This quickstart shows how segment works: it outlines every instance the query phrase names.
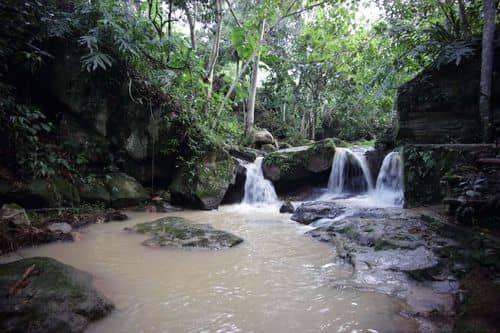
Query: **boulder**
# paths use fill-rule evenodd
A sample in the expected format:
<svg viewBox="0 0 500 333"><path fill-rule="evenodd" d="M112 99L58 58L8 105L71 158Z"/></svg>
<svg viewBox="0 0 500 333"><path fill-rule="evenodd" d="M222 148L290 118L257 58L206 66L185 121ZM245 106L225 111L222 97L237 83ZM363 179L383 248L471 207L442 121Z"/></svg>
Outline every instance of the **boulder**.
<svg viewBox="0 0 500 333"><path fill-rule="evenodd" d="M71 232L72 230L72 228L70 224L66 223L52 223L47 226L47 229L54 233L58 233L67 234Z"/></svg>
<svg viewBox="0 0 500 333"><path fill-rule="evenodd" d="M80 197L83 202L92 203L102 203L108 206L111 201L111 197L110 192L107 187L105 178L97 176L91 176L89 181L82 184L79 189L80 193Z"/></svg>
<svg viewBox="0 0 500 333"><path fill-rule="evenodd" d="M345 210L344 208L337 205L336 203L327 201L313 201L301 204L295 211L291 218L293 220L303 224L307 225L315 221L323 218L327 218L332 219L337 217L342 214Z"/></svg>
<svg viewBox="0 0 500 333"><path fill-rule="evenodd" d="M215 229L207 224L197 224L180 217L166 217L155 221L138 224L130 230L153 237L143 242L143 246L162 247L166 246L173 247L193 247L213 249L220 249L232 247L243 242L243 239L228 232Z"/></svg>
<svg viewBox="0 0 500 333"><path fill-rule="evenodd" d="M4 204L0 211L0 221L7 221L17 226L29 226L31 223L27 215L25 209L20 206L16 204Z"/></svg>
<svg viewBox="0 0 500 333"><path fill-rule="evenodd" d="M264 158L263 165L263 172L265 177L273 182L278 192L290 191L304 184L317 184L326 185L329 175L335 151L335 145L332 139L327 139L314 143L308 146L296 147L277 151L269 154Z"/></svg>
<svg viewBox="0 0 500 333"><path fill-rule="evenodd" d="M222 201L230 185L235 182L236 172L236 163L226 151L219 149L209 153L200 161L192 162L192 164L185 163L176 171L173 182L171 183L170 188L172 203L182 205L186 205L208 210L217 208Z"/></svg>
<svg viewBox="0 0 500 333"><path fill-rule="evenodd" d="M290 201L286 201L280 208L280 213L294 213L295 211L295 209L293 205Z"/></svg>
<svg viewBox="0 0 500 333"><path fill-rule="evenodd" d="M132 177L123 173L114 173L106 175L106 187L110 194L110 198L111 206L115 208L120 208L138 205L139 204L151 198L144 188Z"/></svg>
<svg viewBox="0 0 500 333"><path fill-rule="evenodd" d="M19 204L27 208L45 208L50 207L73 206L80 204L80 198L78 189L71 183L63 178L58 177L51 180L45 179L36 179L16 187L11 188L6 196L8 200Z"/></svg>
<svg viewBox="0 0 500 333"><path fill-rule="evenodd" d="M268 153L273 152L277 150L276 146L272 144L265 144L261 146L261 150L266 153Z"/></svg>
<svg viewBox="0 0 500 333"><path fill-rule="evenodd" d="M0 319L0 332L53 332L70 333L83 332L90 323L102 318L111 312L114 308L113 304L93 288L91 275L50 258L36 257L0 265Z"/></svg>
<svg viewBox="0 0 500 333"><path fill-rule="evenodd" d="M265 129L261 129L263 130L259 130L254 133L254 142L257 147L260 147L264 145L269 144L274 146L277 147L277 143L274 138L272 134L267 130Z"/></svg>

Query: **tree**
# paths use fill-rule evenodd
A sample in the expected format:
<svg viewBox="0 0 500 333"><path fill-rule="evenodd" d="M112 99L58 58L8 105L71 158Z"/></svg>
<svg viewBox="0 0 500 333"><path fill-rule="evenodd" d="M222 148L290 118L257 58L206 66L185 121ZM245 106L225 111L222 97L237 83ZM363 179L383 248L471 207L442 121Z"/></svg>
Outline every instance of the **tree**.
<svg viewBox="0 0 500 333"><path fill-rule="evenodd" d="M491 91L493 66L494 44L493 46L494 39L495 25L496 7L495 0L484 0L483 5L484 26L483 30L482 45L481 70L479 100L479 113L483 131L483 142L490 142L492 139L492 117L490 101L491 103Z"/></svg>

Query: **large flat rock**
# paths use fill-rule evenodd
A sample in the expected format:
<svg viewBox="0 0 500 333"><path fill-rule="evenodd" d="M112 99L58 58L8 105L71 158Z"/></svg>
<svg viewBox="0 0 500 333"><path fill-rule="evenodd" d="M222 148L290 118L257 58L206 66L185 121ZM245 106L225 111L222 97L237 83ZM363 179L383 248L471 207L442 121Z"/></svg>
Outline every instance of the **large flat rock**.
<svg viewBox="0 0 500 333"><path fill-rule="evenodd" d="M153 237L144 241L142 245L154 247L163 247L198 248L219 249L230 248L243 242L243 239L231 233L216 229L207 224L197 224L180 217L165 217L152 222L148 222L135 225L131 230L139 233L148 235Z"/></svg>

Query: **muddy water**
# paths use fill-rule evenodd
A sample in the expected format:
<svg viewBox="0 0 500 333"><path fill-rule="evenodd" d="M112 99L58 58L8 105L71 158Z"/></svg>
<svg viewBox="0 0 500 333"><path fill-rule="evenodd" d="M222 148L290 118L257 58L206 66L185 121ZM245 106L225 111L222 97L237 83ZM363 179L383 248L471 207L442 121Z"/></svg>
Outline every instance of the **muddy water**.
<svg viewBox="0 0 500 333"><path fill-rule="evenodd" d="M113 300L117 307L112 315L88 328L90 332L342 332L416 332L417 324L401 316L401 306L397 300L382 295L329 287L330 281L351 274L335 262L332 247L303 236L306 227L288 220L287 216L260 209L233 206L210 212L183 212L174 214L202 223L209 223L218 228L230 231L244 238L244 243L232 249L221 251L166 249L152 249L140 245L145 236L126 233L123 228L140 222L153 220L167 214L131 213L132 220L91 226L83 230L82 240L72 243L57 243L21 251L22 256L48 256L94 274L96 287Z"/></svg>

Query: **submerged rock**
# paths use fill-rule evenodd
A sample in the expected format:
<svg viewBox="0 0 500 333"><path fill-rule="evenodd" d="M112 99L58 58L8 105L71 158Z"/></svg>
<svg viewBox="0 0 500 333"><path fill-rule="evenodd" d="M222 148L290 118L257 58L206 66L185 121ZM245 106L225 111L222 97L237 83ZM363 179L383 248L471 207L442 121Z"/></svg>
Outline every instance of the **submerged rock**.
<svg viewBox="0 0 500 333"><path fill-rule="evenodd" d="M327 218L332 219L337 217L343 213L346 210L333 202L323 201L314 201L312 202L307 202L300 205L295 211L291 218L293 220L303 224L309 224L315 221L323 218Z"/></svg>
<svg viewBox="0 0 500 333"><path fill-rule="evenodd" d="M153 237L143 242L144 246L159 247L167 246L172 247L195 247L213 249L220 249L232 247L241 243L243 239L229 232L218 230L207 224L197 224L180 217L167 217L154 221L135 225L131 230L139 233L148 235Z"/></svg>
<svg viewBox="0 0 500 333"><path fill-rule="evenodd" d="M0 332L51 332L70 333L83 332L90 323L103 317L112 311L114 307L112 303L92 287L92 279L91 275L50 258L36 257L0 265L0 319Z"/></svg>

